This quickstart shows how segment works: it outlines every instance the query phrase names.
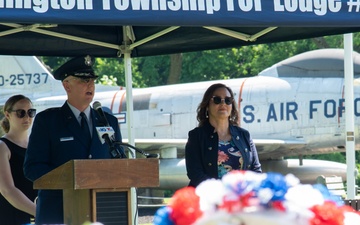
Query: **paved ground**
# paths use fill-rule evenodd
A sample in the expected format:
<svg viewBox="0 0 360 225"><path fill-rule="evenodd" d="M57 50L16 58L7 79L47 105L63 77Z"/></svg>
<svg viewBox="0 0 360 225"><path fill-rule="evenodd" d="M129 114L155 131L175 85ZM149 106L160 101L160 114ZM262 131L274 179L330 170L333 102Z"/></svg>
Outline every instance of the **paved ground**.
<svg viewBox="0 0 360 225"><path fill-rule="evenodd" d="M138 219L138 223L139 225L144 224L152 224L154 215L158 208L154 208L153 207L149 208L139 208Z"/></svg>

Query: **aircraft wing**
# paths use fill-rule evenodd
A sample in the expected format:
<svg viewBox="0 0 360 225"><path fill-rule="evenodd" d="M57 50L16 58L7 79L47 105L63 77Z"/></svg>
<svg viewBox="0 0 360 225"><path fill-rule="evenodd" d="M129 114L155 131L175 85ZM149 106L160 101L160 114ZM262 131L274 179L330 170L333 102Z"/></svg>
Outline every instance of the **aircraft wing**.
<svg viewBox="0 0 360 225"><path fill-rule="evenodd" d="M287 156L292 156L305 155L304 152L305 147L306 149L306 144L304 141L298 140L291 140L271 139L255 139L253 140L256 146L258 153L260 159L276 159L281 158Z"/></svg>
<svg viewBox="0 0 360 225"><path fill-rule="evenodd" d="M156 150L169 148L171 147L175 147L179 150L183 150L185 149L185 145L187 141L187 139L135 139L135 146L145 151L152 151ZM125 143L128 143L128 139L123 139L124 144Z"/></svg>
<svg viewBox="0 0 360 225"><path fill-rule="evenodd" d="M293 156L304 155L304 148L306 148L306 143L302 141L296 140L291 140L269 139L253 139L256 146L258 153L260 159L275 159L287 156ZM187 139L135 139L135 146L140 149L146 152L151 152L153 153L161 151L172 148L176 148L178 152L178 157L184 157L184 151ZM124 139L123 142L128 143L128 139Z"/></svg>
<svg viewBox="0 0 360 225"><path fill-rule="evenodd" d="M136 139L134 140L135 144L135 147L147 153L159 153L164 151L169 150L173 151L175 149L178 151L176 152L177 158L184 158L185 156L185 147L187 140L188 139ZM123 139L123 143L128 143L128 139Z"/></svg>

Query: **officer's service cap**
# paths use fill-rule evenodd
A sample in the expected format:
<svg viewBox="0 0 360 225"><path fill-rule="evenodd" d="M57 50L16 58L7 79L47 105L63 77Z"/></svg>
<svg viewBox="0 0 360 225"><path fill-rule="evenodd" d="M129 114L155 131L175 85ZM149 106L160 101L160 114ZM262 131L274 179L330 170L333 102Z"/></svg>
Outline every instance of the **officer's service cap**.
<svg viewBox="0 0 360 225"><path fill-rule="evenodd" d="M72 76L85 79L90 78L97 78L92 67L94 63L94 58L88 55L86 56L73 58L58 68L53 74L54 78L62 81L69 76Z"/></svg>

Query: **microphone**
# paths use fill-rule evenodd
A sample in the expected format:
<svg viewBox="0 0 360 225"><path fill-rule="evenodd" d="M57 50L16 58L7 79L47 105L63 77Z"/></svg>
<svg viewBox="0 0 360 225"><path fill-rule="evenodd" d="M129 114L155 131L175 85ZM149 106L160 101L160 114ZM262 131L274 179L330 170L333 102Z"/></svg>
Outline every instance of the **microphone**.
<svg viewBox="0 0 360 225"><path fill-rule="evenodd" d="M109 147L111 156L113 158L122 158L122 154L116 148L112 139L113 136L111 136L114 132L112 128L110 127L96 127L96 129L102 144L106 142L106 143Z"/></svg>
<svg viewBox="0 0 360 225"><path fill-rule="evenodd" d="M97 101L96 100L93 104L93 108L97 111L101 119L104 126L109 127L110 127L110 126L105 115L104 111L102 109L101 103Z"/></svg>
<svg viewBox="0 0 360 225"><path fill-rule="evenodd" d="M114 133L115 133L113 129L110 125L107 120L104 112L100 103L101 102L96 101L93 103L93 107L100 117L103 127L95 127L98 134L100 140L102 144L107 143L109 147L112 158L127 158L122 148L118 149L116 145L116 141L114 139Z"/></svg>
<svg viewBox="0 0 360 225"><path fill-rule="evenodd" d="M101 142L103 145L106 141L108 145L111 142L110 137L113 137L114 132L115 133L112 127L95 127Z"/></svg>

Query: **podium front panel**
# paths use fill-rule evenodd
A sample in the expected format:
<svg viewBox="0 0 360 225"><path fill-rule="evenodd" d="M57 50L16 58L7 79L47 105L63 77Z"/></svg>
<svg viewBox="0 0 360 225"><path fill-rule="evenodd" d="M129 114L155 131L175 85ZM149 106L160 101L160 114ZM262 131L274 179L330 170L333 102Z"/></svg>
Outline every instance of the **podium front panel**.
<svg viewBox="0 0 360 225"><path fill-rule="evenodd" d="M125 189L121 190L117 189L106 190L102 189L103 190L99 190L93 191L93 200L94 204L93 215L93 221L97 221L106 225L126 225L131 224L130 217L131 219L130 189Z"/></svg>

